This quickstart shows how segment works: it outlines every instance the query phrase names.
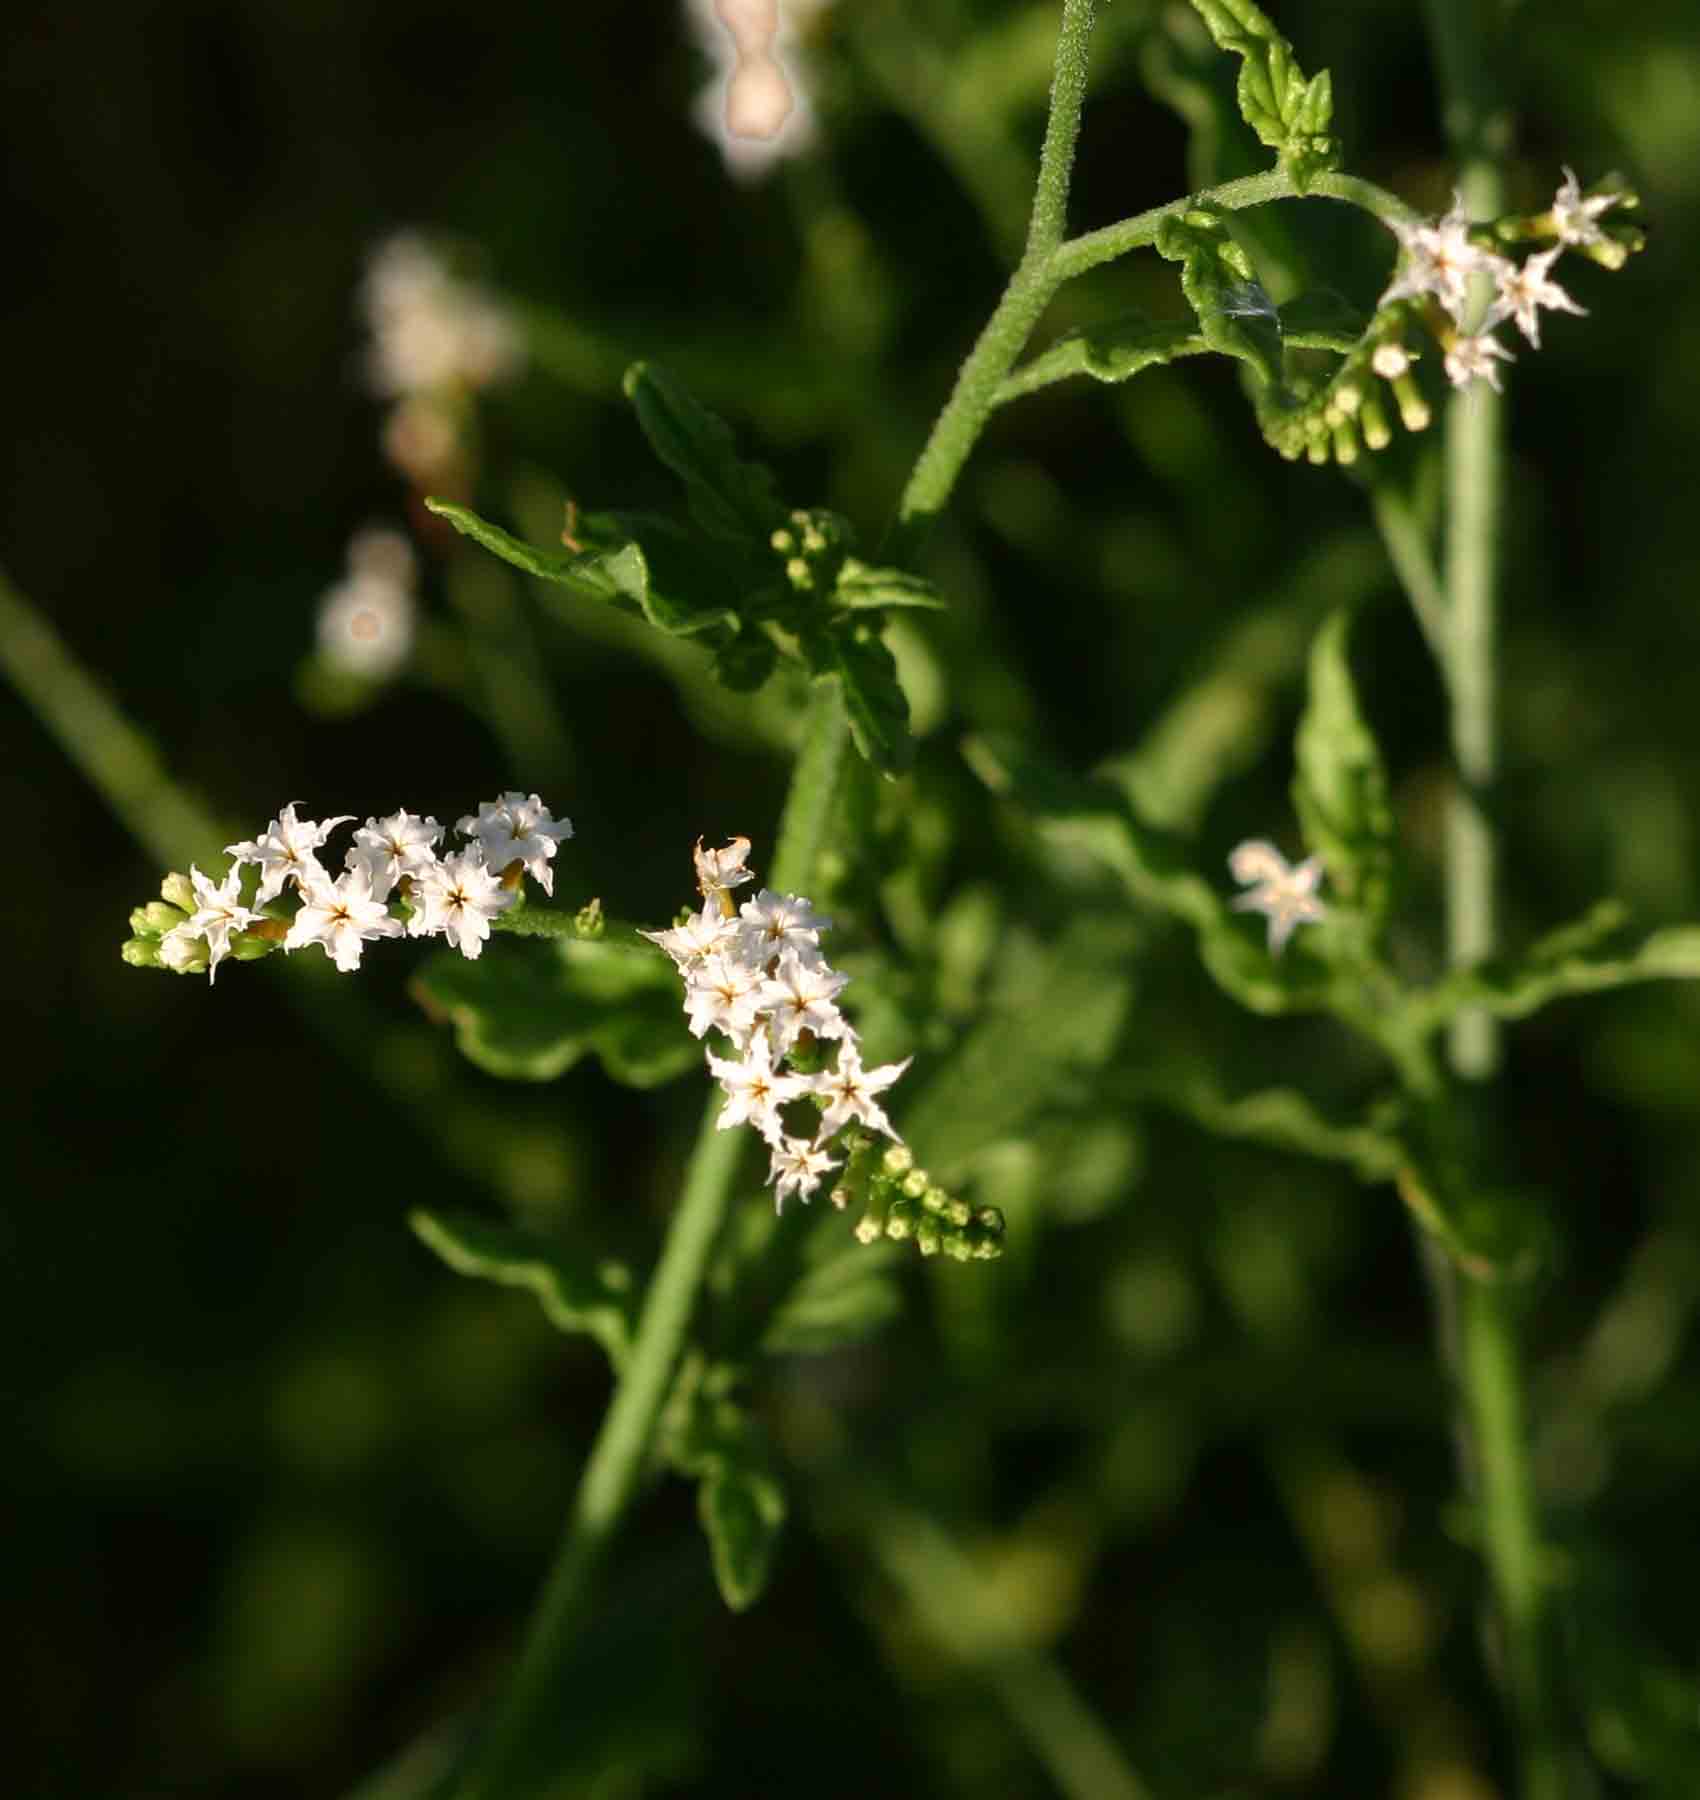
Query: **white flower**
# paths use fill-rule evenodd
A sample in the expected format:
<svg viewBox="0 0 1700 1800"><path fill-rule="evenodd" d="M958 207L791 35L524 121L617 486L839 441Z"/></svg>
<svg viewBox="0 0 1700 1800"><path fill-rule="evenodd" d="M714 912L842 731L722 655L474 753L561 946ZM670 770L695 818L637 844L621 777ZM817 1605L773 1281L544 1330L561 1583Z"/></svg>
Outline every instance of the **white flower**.
<svg viewBox="0 0 1700 1800"><path fill-rule="evenodd" d="M283 942L286 952L318 942L342 973L358 969L365 941L402 935L402 922L391 917L381 900L374 896L369 870L363 865L350 868L334 882L322 878L307 885L306 895Z"/></svg>
<svg viewBox="0 0 1700 1800"><path fill-rule="evenodd" d="M370 818L354 832L355 844L344 857L347 869L365 868L374 897L382 902L404 877L418 877L436 861L434 847L441 838L444 830L433 817L424 817L401 810L383 819Z"/></svg>
<svg viewBox="0 0 1700 1800"><path fill-rule="evenodd" d="M177 927L168 935L178 939L172 954L178 961L167 966L179 966L193 959L185 941L192 936L204 939L207 945L209 983L216 979L216 967L229 953L229 938L232 931L243 931L260 922L261 915L243 905L240 900L241 865L239 861L231 867L222 883L215 884L191 864L190 877L198 907L184 925Z"/></svg>
<svg viewBox="0 0 1700 1800"><path fill-rule="evenodd" d="M762 973L718 951L706 956L689 975L685 1006L691 1032L701 1038L711 1027L719 1029L741 1047L748 1041L761 1007Z"/></svg>
<svg viewBox="0 0 1700 1800"><path fill-rule="evenodd" d="M761 889L753 899L744 902L738 912L743 923L739 931L740 951L749 961L765 964L788 947L818 959L819 932L832 926L831 920L816 913L807 900Z"/></svg>
<svg viewBox="0 0 1700 1800"><path fill-rule="evenodd" d="M721 77L703 90L693 111L697 125L716 140L729 171L740 180L756 179L782 159L806 149L816 136L812 111L796 55L795 36L830 0L787 0L782 12L777 0L686 0L686 9L705 55L714 61Z"/></svg>
<svg viewBox="0 0 1700 1800"><path fill-rule="evenodd" d="M314 853L338 825L352 821L353 815L337 816L322 823L296 818L296 802L287 804L259 838L227 846L225 851L242 863L258 863L261 877L255 903L262 907L280 893L286 881L293 880L303 890L310 879L329 879Z"/></svg>
<svg viewBox="0 0 1700 1800"><path fill-rule="evenodd" d="M1477 379L1485 379L1496 393L1502 392L1497 361L1515 361L1514 356L1489 334L1484 332L1473 336L1458 335L1445 355L1444 364L1448 377L1455 388L1464 388Z"/></svg>
<svg viewBox="0 0 1700 1800"><path fill-rule="evenodd" d="M415 609L415 559L407 540L394 530L371 526L356 534L349 547L349 575L326 593L319 606L318 637L322 655L332 666L365 679L379 680L393 673L407 658L413 642Z"/></svg>
<svg viewBox="0 0 1700 1800"><path fill-rule="evenodd" d="M1580 247L1607 241L1606 235L1595 221L1605 212L1618 203L1622 196L1612 193L1583 198L1577 178L1566 165L1563 170L1565 179L1557 191L1550 212L1553 229L1561 244Z"/></svg>
<svg viewBox="0 0 1700 1800"><path fill-rule="evenodd" d="M816 1190L824 1174L840 1165L823 1149L805 1139L786 1137L772 1147L769 1182L775 1185L776 1212L781 1209L784 1201L791 1193L799 1193L805 1200Z"/></svg>
<svg viewBox="0 0 1700 1800"><path fill-rule="evenodd" d="M476 847L431 863L416 876L413 896L414 914L407 927L410 936L444 933L467 959L477 960L490 934L490 920L514 904L515 896L484 866Z"/></svg>
<svg viewBox="0 0 1700 1800"><path fill-rule="evenodd" d="M1562 252L1562 245L1551 249L1531 256L1521 266L1509 262L1498 278L1498 295L1484 322L1484 329L1512 317L1531 346L1540 347L1538 310L1541 306L1585 317L1587 312L1548 276L1553 263Z"/></svg>
<svg viewBox="0 0 1700 1800"><path fill-rule="evenodd" d="M1469 301L1470 281L1478 273L1496 277L1506 259L1475 244L1469 236L1470 226L1460 195L1456 195L1453 209L1436 221L1412 226L1396 223L1391 226L1403 252L1401 271L1379 300L1382 307L1406 297L1435 296L1455 321L1461 321Z"/></svg>
<svg viewBox="0 0 1700 1800"><path fill-rule="evenodd" d="M699 890L705 901L714 900L719 904L722 912L730 916L733 910L728 891L753 879L753 874L743 866L750 850L750 839L740 836L733 839L721 849L704 851L700 837L693 852Z"/></svg>
<svg viewBox="0 0 1700 1800"><path fill-rule="evenodd" d="M849 1034L839 1041L836 1068L807 1077L810 1091L829 1100L822 1115L817 1141L824 1143L845 1125L855 1120L900 1142L901 1140L874 1096L895 1082L909 1066L912 1058L869 1071L862 1067L858 1042Z"/></svg>
<svg viewBox="0 0 1700 1800"><path fill-rule="evenodd" d="M728 917L721 911L717 900L711 898L681 925L660 931L643 931L639 933L665 950L680 972L688 975L707 955L729 948L740 931L737 919Z"/></svg>
<svg viewBox="0 0 1700 1800"><path fill-rule="evenodd" d="M518 861L552 898L553 873L549 865L560 843L574 835L570 819L555 820L538 795L508 790L496 801L481 803L477 816L464 816L456 823L459 833L477 836L485 865L498 874Z"/></svg>
<svg viewBox="0 0 1700 1800"><path fill-rule="evenodd" d="M723 1059L710 1052L707 1059L711 1071L720 1082L727 1097L717 1120L717 1129L729 1129L744 1123L754 1126L770 1145L777 1145L785 1133L779 1110L780 1106L810 1091L801 1076L777 1073L773 1067L772 1052L765 1036L758 1034L751 1039L742 1061Z"/></svg>
<svg viewBox="0 0 1700 1800"><path fill-rule="evenodd" d="M161 938L159 948L159 963L167 969L179 973L197 973L204 968L210 969L210 959L207 946L201 934L186 922L173 928Z"/></svg>
<svg viewBox="0 0 1700 1800"><path fill-rule="evenodd" d="M1233 909L1263 912L1269 919L1268 945L1271 954L1279 954L1297 924L1323 920L1327 909L1315 895L1325 872L1320 857L1312 856L1291 868L1278 850L1264 840L1251 840L1238 845L1228 858L1231 875L1242 884L1255 883L1253 890L1234 899Z"/></svg>
<svg viewBox="0 0 1700 1800"><path fill-rule="evenodd" d="M831 969L817 954L810 962L794 948L784 949L773 976L761 982L760 1007L767 1016L775 1050L782 1054L791 1048L805 1029L820 1038L841 1038L848 1028L834 1001L850 977Z"/></svg>
<svg viewBox="0 0 1700 1800"><path fill-rule="evenodd" d="M510 373L523 358L523 343L511 315L482 289L454 275L445 262L419 236L405 232L380 245L369 265L363 296L373 341L369 365L371 382L380 394L402 396L465 385L480 388Z"/></svg>

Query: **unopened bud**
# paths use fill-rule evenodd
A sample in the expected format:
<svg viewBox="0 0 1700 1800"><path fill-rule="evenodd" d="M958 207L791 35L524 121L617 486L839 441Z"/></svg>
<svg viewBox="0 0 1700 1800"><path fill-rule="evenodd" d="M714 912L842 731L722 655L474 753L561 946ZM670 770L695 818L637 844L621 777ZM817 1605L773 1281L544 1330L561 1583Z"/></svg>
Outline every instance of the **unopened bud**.
<svg viewBox="0 0 1700 1800"><path fill-rule="evenodd" d="M1395 381L1409 372L1412 359L1402 345L1394 342L1384 342L1376 347L1371 357L1371 367L1375 374L1389 381Z"/></svg>
<svg viewBox="0 0 1700 1800"><path fill-rule="evenodd" d="M900 1184L900 1190L904 1196L913 1199L920 1199L927 1191L929 1184L929 1177L926 1171L919 1169L911 1169L903 1178Z"/></svg>
<svg viewBox="0 0 1700 1800"><path fill-rule="evenodd" d="M170 905L189 915L198 909L198 904L191 882L186 875L174 872L167 875L161 883L161 896Z"/></svg>
<svg viewBox="0 0 1700 1800"><path fill-rule="evenodd" d="M792 534L781 528L774 530L770 537L770 545L777 553L789 557L796 549L796 541Z"/></svg>
<svg viewBox="0 0 1700 1800"><path fill-rule="evenodd" d="M1371 450L1378 451L1387 447L1393 437L1380 397L1373 392L1365 396L1360 421L1364 441Z"/></svg>
<svg viewBox="0 0 1700 1800"><path fill-rule="evenodd" d="M904 1144L894 1144L885 1152L882 1162L884 1172L894 1177L902 1176L911 1170L914 1165L913 1152Z"/></svg>
<svg viewBox="0 0 1700 1800"><path fill-rule="evenodd" d="M1357 460L1359 449L1356 433L1349 422L1343 419L1335 427L1332 435L1335 460L1343 466L1351 465Z"/></svg>
<svg viewBox="0 0 1700 1800"><path fill-rule="evenodd" d="M1408 431L1415 433L1426 429L1431 419L1430 409L1410 375L1406 373L1394 382L1394 390L1402 421Z"/></svg>
<svg viewBox="0 0 1700 1800"><path fill-rule="evenodd" d="M186 915L182 909L162 901L155 901L133 910L129 919L130 929L135 935L157 937L186 922Z"/></svg>

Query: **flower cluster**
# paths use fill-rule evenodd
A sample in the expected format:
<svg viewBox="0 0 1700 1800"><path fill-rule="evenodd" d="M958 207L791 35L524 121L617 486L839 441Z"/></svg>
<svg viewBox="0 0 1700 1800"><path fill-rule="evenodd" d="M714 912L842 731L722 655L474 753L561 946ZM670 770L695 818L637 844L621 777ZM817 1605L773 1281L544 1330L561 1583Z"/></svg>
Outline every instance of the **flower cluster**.
<svg viewBox="0 0 1700 1800"><path fill-rule="evenodd" d="M806 149L815 136L811 104L798 67L798 42L831 0L768 0L686 0L686 14L704 53L717 67L717 80L703 90L695 111L697 125L716 139L730 172L739 179L757 179L777 161Z"/></svg>
<svg viewBox="0 0 1700 1800"><path fill-rule="evenodd" d="M461 460L465 396L514 373L523 359L523 340L513 316L487 291L454 273L440 255L418 235L403 232L380 245L370 261L363 288L363 305L373 338L366 369L374 390L395 402L384 426L383 443L390 460L415 483L425 487L451 473Z"/></svg>
<svg viewBox="0 0 1700 1800"><path fill-rule="evenodd" d="M521 879L528 874L552 895L552 858L573 829L568 819L555 820L538 796L513 791L459 819L455 830L470 840L459 852L438 856L444 829L433 819L401 810L356 828L340 874L329 872L319 855L337 827L354 822L351 814L320 821L299 818L295 803L287 804L259 836L226 847L234 862L218 884L192 865L189 876L170 875L162 886L162 901L135 911L124 953L129 963L216 976L217 966L230 954L244 961L279 947L291 952L317 943L343 973L358 968L365 945L379 938L444 936L470 960L480 956L494 919L515 904ZM244 867L257 869L257 885L249 903L241 898ZM274 909L286 892L299 902L291 916Z"/></svg>
<svg viewBox="0 0 1700 1800"><path fill-rule="evenodd" d="M326 664L340 673L375 682L392 675L407 659L414 637L416 560L407 538L387 527L368 527L355 534L348 548L348 574L321 599L318 620L319 650Z"/></svg>
<svg viewBox="0 0 1700 1800"><path fill-rule="evenodd" d="M830 1171L841 1167L842 1135L876 1133L901 1142L877 1097L903 1074L910 1061L865 1069L857 1034L836 1003L849 978L831 967L820 950L820 934L832 925L805 899L764 889L737 906L731 892L754 879L746 864L750 842L741 836L717 851L697 845L694 857L702 906L668 930L644 933L671 957L685 984L685 1009L693 1035L717 1031L735 1054L707 1053L707 1063L725 1093L718 1128L752 1125L768 1145L777 1207L794 1192L807 1200ZM793 1122L806 1104L812 1128L799 1132Z"/></svg>
<svg viewBox="0 0 1700 1800"><path fill-rule="evenodd" d="M1638 229L1615 216L1601 224L1606 213L1634 208L1637 196L1613 182L1585 194L1568 168L1550 206L1534 215L1511 215L1486 223L1470 222L1460 195L1442 217L1389 225L1401 246L1398 264L1370 325L1320 392L1298 384L1301 405L1268 409L1264 425L1271 442L1288 457L1352 463L1361 442L1376 451L1391 443L1388 397L1406 430L1425 430L1432 412L1412 372L1426 338L1439 346L1448 382L1460 390L1483 380L1498 393L1504 364L1516 360L1496 332L1510 321L1531 347L1541 347L1541 312L1586 313L1553 276L1554 265L1571 251L1610 269L1620 268L1642 241ZM1540 245L1520 258L1510 251Z"/></svg>

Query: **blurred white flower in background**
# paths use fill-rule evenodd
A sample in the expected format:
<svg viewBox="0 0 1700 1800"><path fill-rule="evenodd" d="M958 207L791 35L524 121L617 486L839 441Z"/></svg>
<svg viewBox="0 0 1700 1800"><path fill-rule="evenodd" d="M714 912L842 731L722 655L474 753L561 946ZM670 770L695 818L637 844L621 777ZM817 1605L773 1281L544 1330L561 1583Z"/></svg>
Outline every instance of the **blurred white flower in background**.
<svg viewBox="0 0 1700 1800"><path fill-rule="evenodd" d="M456 386L483 387L515 371L523 360L523 340L508 311L487 290L461 277L417 233L402 232L380 244L370 259L361 296L373 339L368 362L368 375L379 394L399 398Z"/></svg>
<svg viewBox="0 0 1700 1800"><path fill-rule="evenodd" d="M408 540L392 528L372 526L357 532L348 549L348 574L325 594L319 606L318 643L324 661L339 672L374 681L386 679L406 662L414 640L416 608L416 559Z"/></svg>
<svg viewBox="0 0 1700 1800"><path fill-rule="evenodd" d="M730 172L739 179L759 179L778 159L800 153L814 141L815 126L799 53L800 40L832 0L685 0L685 13L703 51L716 63L716 78L703 91L694 109L695 122L717 142Z"/></svg>

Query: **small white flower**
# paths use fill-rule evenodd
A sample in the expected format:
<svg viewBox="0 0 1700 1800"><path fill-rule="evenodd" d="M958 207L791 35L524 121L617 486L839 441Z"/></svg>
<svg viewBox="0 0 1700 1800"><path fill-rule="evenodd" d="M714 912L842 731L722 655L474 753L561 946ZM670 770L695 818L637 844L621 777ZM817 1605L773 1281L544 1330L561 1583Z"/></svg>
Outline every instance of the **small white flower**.
<svg viewBox="0 0 1700 1800"><path fill-rule="evenodd" d="M818 955L809 961L793 947L783 950L773 976L761 982L760 1005L767 1017L776 1052L787 1053L805 1030L820 1038L841 1038L848 1028L834 1000L850 978L830 968Z"/></svg>
<svg viewBox="0 0 1700 1800"><path fill-rule="evenodd" d="M1557 191L1550 212L1553 229L1562 245L1581 247L1606 241L1606 235L1596 222L1601 215L1619 202L1621 196L1610 193L1584 198L1576 176L1568 166L1563 167L1565 179Z"/></svg>
<svg viewBox="0 0 1700 1800"><path fill-rule="evenodd" d="M833 921L816 913L807 900L761 889L753 899L744 902L740 908L740 951L750 962L764 964L789 947L806 957L819 955L819 932L830 929Z"/></svg>
<svg viewBox="0 0 1700 1800"><path fill-rule="evenodd" d="M1563 311L1579 316L1586 316L1586 309L1578 304L1548 275L1553 263L1562 252L1562 245L1531 256L1522 265L1510 264L1499 276L1498 295L1484 322L1484 329L1511 317L1529 343L1536 348L1540 346L1538 308Z"/></svg>
<svg viewBox="0 0 1700 1800"><path fill-rule="evenodd" d="M553 873L549 865L560 843L573 836L573 826L568 819L555 820L538 795L509 790L496 801L481 803L476 818L470 815L460 818L455 829L466 835L476 835L487 867L498 874L517 861L552 898Z"/></svg>
<svg viewBox="0 0 1700 1800"><path fill-rule="evenodd" d="M801 1076L776 1073L773 1066L772 1051L765 1036L756 1033L751 1039L742 1061L723 1059L710 1052L706 1058L711 1071L722 1085L726 1098L717 1121L717 1129L729 1129L741 1124L751 1124L770 1145L777 1145L785 1133L778 1108L810 1091Z"/></svg>
<svg viewBox="0 0 1700 1800"><path fill-rule="evenodd" d="M750 850L750 839L740 836L733 839L721 849L704 851L699 837L693 853L699 891L705 901L714 900L719 904L722 912L730 916L733 911L729 890L753 879L753 875L744 865Z"/></svg>
<svg viewBox="0 0 1700 1800"><path fill-rule="evenodd" d="M199 972L203 968L210 970L210 958L207 944L200 933L186 922L173 928L161 938L159 948L159 963L167 969L179 973Z"/></svg>
<svg viewBox="0 0 1700 1800"><path fill-rule="evenodd" d="M1256 883L1255 888L1232 901L1234 910L1260 911L1269 918L1268 944L1271 954L1279 954L1297 925L1325 919L1327 910L1316 894L1324 873L1321 857L1313 856L1292 867L1274 846L1262 840L1249 840L1237 846L1228 859L1231 874L1240 884Z"/></svg>
<svg viewBox="0 0 1700 1800"><path fill-rule="evenodd" d="M349 574L322 598L318 620L318 637L322 655L332 665L348 673L375 681L388 676L405 662L413 643L415 610L415 560L409 543L397 531L371 526L356 534L348 549Z"/></svg>
<svg viewBox="0 0 1700 1800"><path fill-rule="evenodd" d="M1514 361L1515 357L1488 332L1471 336L1459 335L1443 358L1445 370L1454 388L1464 388L1477 379L1485 379L1496 393L1502 392L1497 361Z"/></svg>
<svg viewBox="0 0 1700 1800"><path fill-rule="evenodd" d="M216 884L191 864L190 877L198 907L183 926L175 927L169 936L185 935L171 953L185 963L191 958L184 939L191 937L203 938L207 944L209 984L216 978L216 967L229 953L229 938L232 931L241 932L260 922L261 915L242 904L239 897L242 865L238 862L231 867L222 883Z"/></svg>
<svg viewBox="0 0 1700 1800"><path fill-rule="evenodd" d="M862 1067L858 1042L849 1034L839 1041L836 1068L807 1077L810 1091L827 1099L828 1103L822 1114L817 1141L824 1143L843 1127L854 1120L901 1142L889 1119L873 1097L895 1082L909 1066L912 1058L868 1071Z"/></svg>
<svg viewBox="0 0 1700 1800"><path fill-rule="evenodd" d="M749 1039L761 1008L762 973L718 951L705 957L688 978L685 1008L692 1034L702 1038L711 1027L721 1030L741 1048Z"/></svg>
<svg viewBox="0 0 1700 1800"><path fill-rule="evenodd" d="M415 234L405 233L390 239L376 250L368 269L363 297L373 342L368 370L374 387L383 395L402 396L465 385L480 388L510 373L523 359L523 340L510 314L484 290L456 276L440 256Z"/></svg>
<svg viewBox="0 0 1700 1800"><path fill-rule="evenodd" d="M815 1191L824 1175L840 1165L824 1150L808 1140L786 1137L772 1147L769 1182L775 1186L776 1211L782 1209L783 1201L792 1193L799 1193L805 1200Z"/></svg>
<svg viewBox="0 0 1700 1800"><path fill-rule="evenodd" d="M338 825L352 821L353 815L338 816L323 822L297 819L295 802L287 804L259 837L226 847L226 852L242 863L258 863L261 877L255 904L263 906L279 894L287 880L304 889L310 879L329 879L315 853Z"/></svg>
<svg viewBox="0 0 1700 1800"><path fill-rule="evenodd" d="M1453 209L1436 221L1410 226L1396 223L1391 226L1403 252L1401 270L1381 298L1381 307L1406 297L1416 298L1432 294L1455 320L1460 322L1468 306L1471 279L1480 273L1496 277L1506 259L1475 244L1469 236L1470 226L1461 195L1456 194Z"/></svg>
<svg viewBox="0 0 1700 1800"><path fill-rule="evenodd" d="M476 847L429 864L416 878L413 896L414 914L407 927L409 935L417 936L443 933L469 960L477 960L490 934L490 920L512 906L516 897L484 866Z"/></svg>
<svg viewBox="0 0 1700 1800"><path fill-rule="evenodd" d="M401 809L383 819L370 818L354 832L355 844L345 856L346 868L365 867L374 897L383 902L404 877L418 877L435 862L434 846L441 840L443 829L434 818L419 816Z"/></svg>
<svg viewBox="0 0 1700 1800"><path fill-rule="evenodd" d="M322 878L310 884L283 944L287 952L318 942L342 973L358 969L365 942L403 934L402 922L390 916L382 901L374 896L368 869L363 865L350 868L334 882Z"/></svg>
<svg viewBox="0 0 1700 1800"><path fill-rule="evenodd" d="M738 922L722 913L716 900L710 899L681 925L660 931L643 931L639 933L665 950L681 973L688 974L699 965L705 956L730 948L739 931Z"/></svg>

